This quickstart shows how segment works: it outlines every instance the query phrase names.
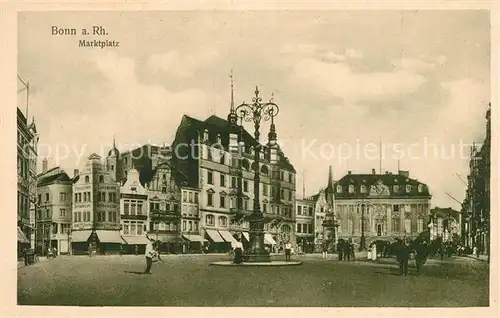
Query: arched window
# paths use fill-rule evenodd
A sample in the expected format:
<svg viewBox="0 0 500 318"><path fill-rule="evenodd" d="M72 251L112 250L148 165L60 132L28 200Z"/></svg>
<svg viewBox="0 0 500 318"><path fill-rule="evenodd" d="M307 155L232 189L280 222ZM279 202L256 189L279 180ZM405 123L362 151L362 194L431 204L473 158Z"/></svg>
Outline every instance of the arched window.
<svg viewBox="0 0 500 318"><path fill-rule="evenodd" d="M419 184L418 187L418 192L420 193L424 192L423 191L424 186L421 184Z"/></svg>
<svg viewBox="0 0 500 318"><path fill-rule="evenodd" d="M410 193L412 188L411 185L406 185L406 192L409 193Z"/></svg>
<svg viewBox="0 0 500 318"><path fill-rule="evenodd" d="M366 187L367 186L363 185L361 187L361 193L366 193Z"/></svg>
<svg viewBox="0 0 500 318"><path fill-rule="evenodd" d="M399 191L399 185L393 185L393 192L398 193Z"/></svg>
<svg viewBox="0 0 500 318"><path fill-rule="evenodd" d="M99 181L100 183L104 183L104 176L102 175L99 176Z"/></svg>
<svg viewBox="0 0 500 318"><path fill-rule="evenodd" d="M353 185L349 185L349 193L354 193L354 186Z"/></svg>
<svg viewBox="0 0 500 318"><path fill-rule="evenodd" d="M208 141L209 137L209 133L207 129L204 130L203 139L204 141Z"/></svg>
<svg viewBox="0 0 500 318"><path fill-rule="evenodd" d="M227 217L223 216L220 216L218 221L220 226L224 226L225 228L227 225Z"/></svg>
<svg viewBox="0 0 500 318"><path fill-rule="evenodd" d="M251 165L251 166L252 171L256 171L254 170L258 169L258 167L256 163L257 162L253 162Z"/></svg>
<svg viewBox="0 0 500 318"><path fill-rule="evenodd" d="M398 218L392 218L391 230L395 233L400 232L401 228L400 230L400 219Z"/></svg>
<svg viewBox="0 0 500 318"><path fill-rule="evenodd" d="M218 144L221 144L221 138L220 134L217 134L217 136L216 140Z"/></svg>
<svg viewBox="0 0 500 318"><path fill-rule="evenodd" d="M212 227L215 223L215 219L213 215L208 214L207 216L206 214L206 220L205 220L207 225L212 225Z"/></svg>
<svg viewBox="0 0 500 318"><path fill-rule="evenodd" d="M89 183L90 181L90 180L89 176L85 176L85 183Z"/></svg>
<svg viewBox="0 0 500 318"><path fill-rule="evenodd" d="M261 168L261 173L265 175L268 175L269 174L269 170L267 166L263 165Z"/></svg>
<svg viewBox="0 0 500 318"><path fill-rule="evenodd" d="M424 230L424 220L422 218L418 218L420 219L417 219L417 231L418 233L422 233Z"/></svg>
<svg viewBox="0 0 500 318"><path fill-rule="evenodd" d="M342 187L343 186L339 185L337 187L337 193L342 193Z"/></svg>
<svg viewBox="0 0 500 318"><path fill-rule="evenodd" d="M248 160L244 159L242 161L242 168L248 171L250 167L250 164Z"/></svg>

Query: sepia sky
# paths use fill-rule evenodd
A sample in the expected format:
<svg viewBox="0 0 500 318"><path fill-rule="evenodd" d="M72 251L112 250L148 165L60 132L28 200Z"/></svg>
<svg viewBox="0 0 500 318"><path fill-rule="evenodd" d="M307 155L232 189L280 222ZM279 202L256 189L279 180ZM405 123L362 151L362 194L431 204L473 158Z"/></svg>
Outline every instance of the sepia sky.
<svg viewBox="0 0 500 318"><path fill-rule="evenodd" d="M49 166L59 165L71 175L91 152L108 151L114 134L121 152L143 143L170 144L183 113L203 120L213 113L225 119L229 109L229 73L234 70L236 104L251 101L256 84L266 100L274 92L274 100L281 108L276 120L278 137L285 153L297 170L297 194L301 194L304 174L306 194L311 195L326 184L329 164L333 167L335 179L339 179L350 170L354 173L371 173L372 168L379 170L379 141L383 147L382 171L398 172L398 159L401 170L410 170L410 176L430 185L434 206L461 208L445 191L462 201L466 188L455 174L460 174L465 178L468 172L465 144L483 140L485 133L485 112L489 103L490 69L490 46L489 13L485 11L233 11L216 12L210 11L76 13L26 12L19 14L18 64L19 75L30 82L29 117L34 116L40 136L40 157L49 157ZM51 36L52 25L64 28L89 29L94 25L104 26L108 36ZM118 48L80 48L77 42L83 39L112 40L121 42ZM19 96L20 107L24 110L26 99L22 92ZM265 122L260 135L267 136L269 124Z"/></svg>

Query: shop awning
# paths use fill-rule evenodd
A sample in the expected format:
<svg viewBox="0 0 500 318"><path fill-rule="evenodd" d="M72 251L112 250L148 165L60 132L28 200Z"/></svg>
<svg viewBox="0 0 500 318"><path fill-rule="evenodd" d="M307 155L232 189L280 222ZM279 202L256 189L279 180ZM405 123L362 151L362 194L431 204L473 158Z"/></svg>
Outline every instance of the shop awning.
<svg viewBox="0 0 500 318"><path fill-rule="evenodd" d="M17 238L18 242L26 244L29 244L30 242L20 228L21 227L17 227Z"/></svg>
<svg viewBox="0 0 500 318"><path fill-rule="evenodd" d="M122 237L128 245L146 245L150 243L151 241L147 238L145 236L139 235L135 235L137 236L122 236Z"/></svg>
<svg viewBox="0 0 500 318"><path fill-rule="evenodd" d="M194 235L196 234L191 235L187 234L183 234L183 237L187 240L191 241L192 242L205 242L208 240L204 239L201 235Z"/></svg>
<svg viewBox="0 0 500 318"><path fill-rule="evenodd" d="M248 232L242 232L243 235L245 239L249 242L250 242L250 237Z"/></svg>
<svg viewBox="0 0 500 318"><path fill-rule="evenodd" d="M207 234L214 243L218 243L225 242L224 240L219 233L215 230L206 229L206 232Z"/></svg>
<svg viewBox="0 0 500 318"><path fill-rule="evenodd" d="M91 231L89 230L84 230L80 231L72 231L71 234L71 242L78 243L83 242L87 242L91 234Z"/></svg>
<svg viewBox="0 0 500 318"><path fill-rule="evenodd" d="M103 230L97 230L96 233L98 238L101 243L116 243L123 244L125 243L121 236L120 235L119 231Z"/></svg>
<svg viewBox="0 0 500 318"><path fill-rule="evenodd" d="M230 242L233 246L236 242L237 244L237 241L230 232L221 230L218 230L219 233L226 242Z"/></svg>
<svg viewBox="0 0 500 318"><path fill-rule="evenodd" d="M264 237L265 244L275 245L277 244L273 238L271 234L267 233L266 234L265 232Z"/></svg>

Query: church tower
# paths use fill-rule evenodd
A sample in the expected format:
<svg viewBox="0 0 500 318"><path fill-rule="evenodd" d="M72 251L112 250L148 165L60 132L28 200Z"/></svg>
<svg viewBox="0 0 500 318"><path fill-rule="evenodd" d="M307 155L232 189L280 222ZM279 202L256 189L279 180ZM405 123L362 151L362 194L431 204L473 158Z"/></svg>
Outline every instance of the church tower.
<svg viewBox="0 0 500 318"><path fill-rule="evenodd" d="M229 137L229 148L231 153L235 153L238 152L238 141L239 131L237 123L238 118L235 110L234 99L234 89L233 72L231 69L231 73L230 77L231 81L230 104L230 111L228 115L227 119L230 124Z"/></svg>
<svg viewBox="0 0 500 318"><path fill-rule="evenodd" d="M116 146L115 142L115 138L113 136L113 145L112 149L108 152L108 154L106 158L106 168L110 174L110 175L115 182L121 182L121 178L120 157L120 153Z"/></svg>

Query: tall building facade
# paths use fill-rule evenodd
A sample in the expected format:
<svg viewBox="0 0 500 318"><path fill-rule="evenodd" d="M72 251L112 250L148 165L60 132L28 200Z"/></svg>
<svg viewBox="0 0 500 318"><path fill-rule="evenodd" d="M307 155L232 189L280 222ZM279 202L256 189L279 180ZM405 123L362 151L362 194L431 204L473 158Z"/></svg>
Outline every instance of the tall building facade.
<svg viewBox="0 0 500 318"><path fill-rule="evenodd" d="M71 239L73 253L79 254L80 253L96 252L100 254L114 254L120 252L121 246L124 242L120 235L121 224L120 219L120 186L119 182L115 181L112 171L107 169L108 163L103 163L101 157L94 153L89 156L84 168L73 180L73 221ZM112 157L110 153L107 157Z"/></svg>
<svg viewBox="0 0 500 318"><path fill-rule="evenodd" d="M120 213L121 231L122 237L126 243L123 251L127 253L144 253L145 247L150 241L147 239L146 234L148 230L149 207L148 192L141 184L139 180L139 173L136 169L132 169L128 172L126 181L120 189Z"/></svg>
<svg viewBox="0 0 500 318"><path fill-rule="evenodd" d="M175 253L181 252L181 239L180 235L181 227L181 209L180 205L181 197L180 187L176 181L175 174L167 160L162 162L156 163L150 178L146 179L150 213L148 228L149 237L160 242L160 248L162 252ZM147 175L147 171L143 172Z"/></svg>
<svg viewBox="0 0 500 318"><path fill-rule="evenodd" d="M242 126L237 124L237 119L232 98L230 112L227 120L212 115L203 121L187 116L183 117L179 126L172 146L174 150L173 166L187 177L187 186L194 189L199 189L200 234L209 241L212 249L218 251L227 251L232 245L236 237L240 237L246 246L249 242L249 224L247 217L253 212L254 188L254 172L258 171L260 178L260 206L266 220L265 229L265 243L271 250L287 241L295 242L295 170L276 142L276 131L273 123L269 136L269 141L266 145L259 144ZM259 154L260 162L258 168L254 163L255 152L262 148Z"/></svg>
<svg viewBox="0 0 500 318"><path fill-rule="evenodd" d="M335 218L338 223L337 232L337 238L352 238L354 242L359 242L362 230L361 222L364 221L364 231L366 247L373 241L390 237L402 237L414 238L427 229L427 222L429 218L431 202L431 195L426 184L411 178L408 171L400 171L396 174L388 172L384 174L377 174L373 168L372 174L354 174L350 172L339 180L334 183L335 199L334 208Z"/></svg>
<svg viewBox="0 0 500 318"><path fill-rule="evenodd" d="M461 229L462 217L461 212L455 210L451 208L442 208L436 207L430 210L430 214L431 218L429 226L430 235L430 239L433 240L439 237L441 238L443 242L447 242L460 243L461 235Z"/></svg>
<svg viewBox="0 0 500 318"><path fill-rule="evenodd" d="M36 178L37 172L37 148L39 137L33 118L30 124L21 110L17 107L17 193L17 212L18 254L20 254L24 248L34 248L35 244L35 219L37 182Z"/></svg>
<svg viewBox="0 0 500 318"><path fill-rule="evenodd" d="M69 245L69 241L71 233L72 215L72 180L66 173L58 167L47 170L47 159L44 159L42 172L38 177L37 192L38 190L38 205L36 213L36 249L38 253L46 254L47 248L56 248L59 254L69 254L70 250Z"/></svg>
<svg viewBox="0 0 500 318"><path fill-rule="evenodd" d="M296 241L298 249L306 253L310 253L314 251L315 239L315 216L314 211L315 205L315 201L313 197L304 197L302 198L297 198L295 202L296 206Z"/></svg>
<svg viewBox="0 0 500 318"><path fill-rule="evenodd" d="M490 245L490 195L491 161L491 103L489 108L486 113L486 135L482 145L473 145L471 148L471 155L469 165L468 186L466 192L466 196L462 204L462 215L463 219L462 231L463 235L462 242L465 246L472 248L475 246L481 251L489 255Z"/></svg>

